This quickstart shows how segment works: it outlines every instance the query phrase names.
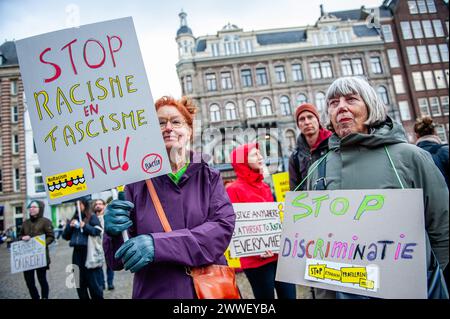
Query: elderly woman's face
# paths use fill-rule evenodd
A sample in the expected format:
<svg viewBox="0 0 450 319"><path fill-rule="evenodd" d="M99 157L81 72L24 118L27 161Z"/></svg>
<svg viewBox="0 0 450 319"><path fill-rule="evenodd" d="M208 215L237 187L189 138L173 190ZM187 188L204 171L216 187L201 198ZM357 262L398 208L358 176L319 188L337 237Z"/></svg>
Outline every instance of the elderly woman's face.
<svg viewBox="0 0 450 319"><path fill-rule="evenodd" d="M167 151L169 151L173 148L180 149L186 147L190 139L191 133L192 133L182 114L178 110L175 106L162 106L162 107L158 109L157 113L163 138Z"/></svg>
<svg viewBox="0 0 450 319"><path fill-rule="evenodd" d="M335 97L330 99L328 103L328 110L332 125L337 135L342 138L352 133L367 133L367 126L363 123L367 120L368 116L367 108L362 97L358 94L351 94L351 95Z"/></svg>

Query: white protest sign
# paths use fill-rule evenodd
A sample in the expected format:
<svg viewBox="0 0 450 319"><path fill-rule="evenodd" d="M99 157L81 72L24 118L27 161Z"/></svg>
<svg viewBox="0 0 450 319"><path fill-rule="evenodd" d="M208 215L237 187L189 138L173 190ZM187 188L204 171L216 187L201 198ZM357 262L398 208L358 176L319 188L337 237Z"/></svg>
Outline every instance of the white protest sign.
<svg viewBox="0 0 450 319"><path fill-rule="evenodd" d="M314 287L380 298L427 298L427 278L425 250L424 208L421 189L410 189L404 190L391 189L387 190L355 190L288 192L286 197L283 227L277 270L276 280Z"/></svg>
<svg viewBox="0 0 450 319"><path fill-rule="evenodd" d="M230 244L230 253L232 258L260 255L269 250L275 253L279 251L280 247L281 227L280 214L283 210L283 203L277 202L262 202L260 203L235 203L233 206L236 216L235 228L233 234Z"/></svg>
<svg viewBox="0 0 450 319"><path fill-rule="evenodd" d="M11 245L11 273L23 272L28 270L35 269L47 266L46 251L46 246L45 235L42 235L34 237L27 241L23 241L13 242Z"/></svg>
<svg viewBox="0 0 450 319"><path fill-rule="evenodd" d="M158 122L132 18L123 18L54 32L16 41L17 50L35 142L50 204L55 204L122 185L170 173L170 166Z"/></svg>

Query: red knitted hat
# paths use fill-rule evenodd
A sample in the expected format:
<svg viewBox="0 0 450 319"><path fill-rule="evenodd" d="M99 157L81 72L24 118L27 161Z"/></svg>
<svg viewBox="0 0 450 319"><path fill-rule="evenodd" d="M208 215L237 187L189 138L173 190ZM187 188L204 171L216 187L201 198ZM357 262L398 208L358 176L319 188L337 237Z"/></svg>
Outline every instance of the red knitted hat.
<svg viewBox="0 0 450 319"><path fill-rule="evenodd" d="M304 103L297 107L296 111L295 112L296 123L298 127L298 118L302 112L307 111L308 111L314 114L316 117L319 123L320 127L321 127L320 121L320 117L315 106L311 104L307 103Z"/></svg>

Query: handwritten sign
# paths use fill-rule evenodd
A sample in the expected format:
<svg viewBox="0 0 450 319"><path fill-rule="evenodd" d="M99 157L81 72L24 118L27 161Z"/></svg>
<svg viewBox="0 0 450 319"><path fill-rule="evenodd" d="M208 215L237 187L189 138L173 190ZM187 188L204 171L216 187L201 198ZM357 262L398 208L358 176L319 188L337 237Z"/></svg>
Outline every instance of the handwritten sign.
<svg viewBox="0 0 450 319"><path fill-rule="evenodd" d="M160 130L132 19L124 18L45 34L17 41L16 45L35 142L50 204L56 204L75 198L113 188L118 185L126 184L158 176L170 172L169 162Z"/></svg>
<svg viewBox="0 0 450 319"><path fill-rule="evenodd" d="M272 177L275 193L276 198L278 202L284 202L285 200L285 196L286 192L290 191L289 178L289 173L287 172L283 172L281 173L273 174Z"/></svg>
<svg viewBox="0 0 450 319"><path fill-rule="evenodd" d="M11 245L11 273L16 273L39 268L47 266L46 252L46 248L45 235L42 235L31 238L29 241L23 241L13 242Z"/></svg>
<svg viewBox="0 0 450 319"><path fill-rule="evenodd" d="M259 255L269 250L273 252L278 252L280 248L281 224L280 217L280 213L283 209L283 203L273 202L264 202L260 203L237 203L233 205L236 216L236 220L234 232L230 244L230 254L233 258L237 257L252 256Z"/></svg>
<svg viewBox="0 0 450 319"><path fill-rule="evenodd" d="M390 189L388 190L353 190L329 191L287 192L286 204L277 270L276 280L314 287L380 298L427 298L427 283L425 249L424 209L421 189L402 190Z"/></svg>

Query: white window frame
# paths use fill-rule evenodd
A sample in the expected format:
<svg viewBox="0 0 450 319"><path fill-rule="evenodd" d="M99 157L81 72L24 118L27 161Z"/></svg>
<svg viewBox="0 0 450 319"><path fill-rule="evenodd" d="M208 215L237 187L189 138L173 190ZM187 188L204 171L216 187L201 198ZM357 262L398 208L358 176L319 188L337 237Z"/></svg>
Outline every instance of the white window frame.
<svg viewBox="0 0 450 319"><path fill-rule="evenodd" d="M411 28L409 21L401 21L400 24L402 32L402 36L404 40L414 39L413 38L413 36Z"/></svg>
<svg viewBox="0 0 450 319"><path fill-rule="evenodd" d="M372 72L375 74L382 74L383 72L381 57L379 56L372 56L374 57L370 57L370 61Z"/></svg>
<svg viewBox="0 0 450 319"><path fill-rule="evenodd" d="M418 101L419 108L421 116L429 116L431 115L429 107L428 99L426 98L419 98Z"/></svg>
<svg viewBox="0 0 450 319"><path fill-rule="evenodd" d="M20 190L20 169L15 167L13 169L13 191L15 192L19 192Z"/></svg>
<svg viewBox="0 0 450 319"><path fill-rule="evenodd" d="M432 24L430 20L422 20L422 24L425 38L433 38L434 36L434 34Z"/></svg>
<svg viewBox="0 0 450 319"><path fill-rule="evenodd" d="M16 155L19 154L19 135L15 134L14 133L11 137L12 143L12 154ZM17 140L17 141L14 140L18 139Z"/></svg>
<svg viewBox="0 0 450 319"><path fill-rule="evenodd" d="M430 62L433 63L440 63L440 57L439 50L437 45L433 44L434 45L428 45L428 50L430 58Z"/></svg>
<svg viewBox="0 0 450 319"><path fill-rule="evenodd" d="M414 0L412 1L408 1L408 6L410 14L418 14L418 10L416 1Z"/></svg>
<svg viewBox="0 0 450 319"><path fill-rule="evenodd" d="M402 75L398 74L399 75L394 75L392 76L393 78L394 87L396 92L396 94L403 94L405 93L405 89Z"/></svg>
<svg viewBox="0 0 450 319"><path fill-rule="evenodd" d="M436 7L435 2L434 0L426 0L427 8L429 13L436 13L437 11Z"/></svg>
<svg viewBox="0 0 450 319"><path fill-rule="evenodd" d="M427 13L427 9L426 4L424 0L417 0L417 4L419 12L420 13Z"/></svg>
<svg viewBox="0 0 450 319"><path fill-rule="evenodd" d="M443 70L433 70L437 89L443 89L447 88L444 72Z"/></svg>
<svg viewBox="0 0 450 319"><path fill-rule="evenodd" d="M274 67L276 82L279 83L286 83L286 74L284 65L278 65Z"/></svg>
<svg viewBox="0 0 450 319"><path fill-rule="evenodd" d="M388 49L387 52L388 56L389 64L391 68L395 68L400 67L400 65L398 57L397 50L395 49Z"/></svg>
<svg viewBox="0 0 450 319"><path fill-rule="evenodd" d="M399 106L400 116L403 121L406 121L411 120L411 116L408 102L406 101L399 101L398 104Z"/></svg>
<svg viewBox="0 0 450 319"><path fill-rule="evenodd" d="M418 56L420 64L427 64L429 63L429 59L428 55L427 48L425 45L424 45L417 46L417 48Z"/></svg>
<svg viewBox="0 0 450 319"><path fill-rule="evenodd" d="M282 95L280 98L280 104L281 114L285 116L287 115L291 115L292 113L289 96L285 95Z"/></svg>
<svg viewBox="0 0 450 319"><path fill-rule="evenodd" d="M11 122L14 123L18 123L19 121L19 113L18 106L17 104L13 104L11 108Z"/></svg>
<svg viewBox="0 0 450 319"><path fill-rule="evenodd" d="M436 38L437 37L444 37L445 35L441 20L437 19L433 19L432 22Z"/></svg>
<svg viewBox="0 0 450 319"><path fill-rule="evenodd" d="M34 170L34 185L35 193L38 193L45 192L45 186L42 174L40 167L35 167Z"/></svg>
<svg viewBox="0 0 450 319"><path fill-rule="evenodd" d="M225 106L225 117L227 121L229 121L236 120L237 118L236 105L232 102L227 102Z"/></svg>
<svg viewBox="0 0 450 319"><path fill-rule="evenodd" d="M385 25L382 25L382 31L383 37L385 42L389 43L390 42L394 42L393 34L392 32L391 25L387 24L383 24Z"/></svg>
<svg viewBox="0 0 450 319"><path fill-rule="evenodd" d="M257 105L255 101L250 99L246 103L246 110L247 118L253 118L257 117Z"/></svg>
<svg viewBox="0 0 450 319"><path fill-rule="evenodd" d="M214 103L209 106L210 121L213 122L220 122L221 120L221 116L220 107L218 104Z"/></svg>
<svg viewBox="0 0 450 319"><path fill-rule="evenodd" d="M425 85L426 90L432 90L436 89L436 85L434 81L434 76L432 71L423 71L423 77Z"/></svg>
<svg viewBox="0 0 450 319"><path fill-rule="evenodd" d="M303 78L302 65L299 63L295 63L293 64L292 65L292 73L293 81L301 81L305 80Z"/></svg>
<svg viewBox="0 0 450 319"><path fill-rule="evenodd" d="M439 125L436 125L436 133L439 137L444 143L447 143L448 139L447 138L447 134L445 128L445 126L441 124L437 124Z"/></svg>
<svg viewBox="0 0 450 319"><path fill-rule="evenodd" d="M441 61L444 62L449 62L449 58L448 45L445 43L438 45L440 54L441 56Z"/></svg>
<svg viewBox="0 0 450 319"><path fill-rule="evenodd" d="M448 95L446 96L441 96L440 98L440 102L443 115L449 115L449 97Z"/></svg>
<svg viewBox="0 0 450 319"><path fill-rule="evenodd" d="M416 47L414 46L407 46L406 48L406 52L408 57L408 61L410 65L415 65L419 63L419 60L417 54Z"/></svg>
<svg viewBox="0 0 450 319"><path fill-rule="evenodd" d="M413 33L415 39L420 39L424 37L421 24L419 20L414 20L416 21L411 21L411 26Z"/></svg>
<svg viewBox="0 0 450 319"><path fill-rule="evenodd" d="M269 116L273 114L272 108L272 104L269 98L262 98L260 104L260 114L263 116Z"/></svg>
<svg viewBox="0 0 450 319"><path fill-rule="evenodd" d="M421 72L411 72L414 84L414 87L416 91L421 91L425 90L425 87Z"/></svg>
<svg viewBox="0 0 450 319"><path fill-rule="evenodd" d="M429 97L429 105L432 116L441 116L442 113L440 107L440 102L438 97Z"/></svg>

